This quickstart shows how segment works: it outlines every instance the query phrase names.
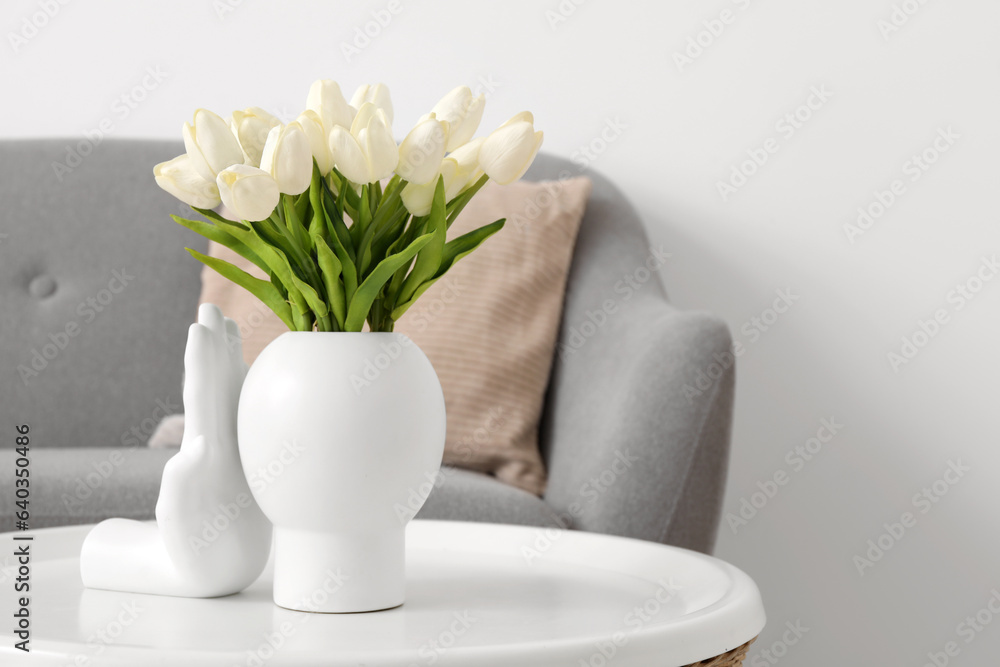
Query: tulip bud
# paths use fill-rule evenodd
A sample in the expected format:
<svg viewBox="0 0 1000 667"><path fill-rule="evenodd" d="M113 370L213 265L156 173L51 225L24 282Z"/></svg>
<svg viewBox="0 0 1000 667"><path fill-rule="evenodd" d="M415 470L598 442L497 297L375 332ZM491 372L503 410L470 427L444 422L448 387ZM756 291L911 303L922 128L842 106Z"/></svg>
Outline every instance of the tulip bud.
<svg viewBox="0 0 1000 667"><path fill-rule="evenodd" d="M440 165L439 173L431 180L424 184L408 183L401 192L401 198L406 209L414 216L423 216L428 215L432 207L438 176L443 176L446 193L445 196L446 202L449 198L447 192L450 183L454 183L457 170L457 165L454 160L446 158Z"/></svg>
<svg viewBox="0 0 1000 667"><path fill-rule="evenodd" d="M379 83L374 85L365 84L358 87L353 96L351 102L351 106L359 110L366 103L372 103L379 109L384 110L387 120L387 125L391 127L393 116L393 109L388 88L383 84Z"/></svg>
<svg viewBox="0 0 1000 667"><path fill-rule="evenodd" d="M503 185L516 181L525 173L535 157L542 143L543 135L541 131L535 132L533 125L533 115L529 112L523 112L513 117L489 135L481 145L478 158L480 167L493 180Z"/></svg>
<svg viewBox="0 0 1000 667"><path fill-rule="evenodd" d="M256 221L264 220L270 216L279 202L280 196L278 185L267 171L247 165L238 164L225 169L220 172L216 180L222 203L241 220Z"/></svg>
<svg viewBox="0 0 1000 667"><path fill-rule="evenodd" d="M279 120L265 110L255 107L250 107L243 111L235 111L232 116L231 127L241 146L246 157L245 163L254 166L259 166L264 145L270 130L280 124Z"/></svg>
<svg viewBox="0 0 1000 667"><path fill-rule="evenodd" d="M349 131L337 126L330 132L329 139L330 151L336 167L345 178L355 183L367 183L370 176L367 159L359 143Z"/></svg>
<svg viewBox="0 0 1000 667"><path fill-rule="evenodd" d="M442 160L445 154L445 147L448 137L448 125L434 118L432 113L431 117L418 123L410 132L399 146L399 162L395 173L408 182L420 185L430 182L436 178Z"/></svg>
<svg viewBox="0 0 1000 667"><path fill-rule="evenodd" d="M391 120L383 110L379 109L369 122L365 131L359 133L358 139L366 149L365 151L370 165L371 175L370 182L377 181L391 176L397 167L399 160L399 149L391 130Z"/></svg>
<svg viewBox="0 0 1000 667"><path fill-rule="evenodd" d="M308 94L306 108L317 113L322 121L325 133L329 134L334 126L350 127L355 111L346 101L338 84L331 80L317 80L312 85Z"/></svg>
<svg viewBox="0 0 1000 667"><path fill-rule="evenodd" d="M309 139L302 126L295 122L286 125L274 127L269 134L263 150L260 169L271 174L281 193L297 195L309 188L312 178L313 157Z"/></svg>
<svg viewBox="0 0 1000 667"><path fill-rule="evenodd" d="M192 207L206 209L212 209L218 206L221 200L219 191L214 181L208 181L201 177L194 168L189 156L185 154L168 161L156 165L153 172L156 183L163 189L175 197Z"/></svg>
<svg viewBox="0 0 1000 667"><path fill-rule="evenodd" d="M329 146L328 135L324 128L319 114L311 110L306 110L296 120L308 138L312 155L316 162L321 174L325 176L332 170L333 160Z"/></svg>
<svg viewBox="0 0 1000 667"><path fill-rule="evenodd" d="M218 173L231 165L244 163L244 155L241 147L226 121L213 112L199 108L194 115L193 124L184 124L183 135L186 152L190 157L195 170L206 180L214 181Z"/></svg>
<svg viewBox="0 0 1000 667"><path fill-rule="evenodd" d="M439 176L444 176L445 202L450 201L478 181L483 174L478 161L478 155L485 138L478 138L467 143L443 159L436 174L425 184L408 183L401 193L404 205L411 214L418 216L427 215L431 208L435 187Z"/></svg>
<svg viewBox="0 0 1000 667"><path fill-rule="evenodd" d="M432 111L438 119L447 122L449 126L449 138L447 146L447 151L453 151L470 140L478 128L482 117L485 105L485 95L481 94L474 99L471 90L466 86L459 86L443 97L434 107Z"/></svg>
<svg viewBox="0 0 1000 667"><path fill-rule="evenodd" d="M479 164L479 153L486 138L480 137L465 144L449 154L446 159L455 160L457 168L455 178L457 191L447 190L449 199L476 182L484 174Z"/></svg>
<svg viewBox="0 0 1000 667"><path fill-rule="evenodd" d="M340 127L334 127L330 134L329 143L332 156L337 167L347 179L357 184L369 183L389 177L396 168L399 160L399 150L388 126L388 121L384 112L371 103L365 103L359 110L352 124L350 132Z"/></svg>

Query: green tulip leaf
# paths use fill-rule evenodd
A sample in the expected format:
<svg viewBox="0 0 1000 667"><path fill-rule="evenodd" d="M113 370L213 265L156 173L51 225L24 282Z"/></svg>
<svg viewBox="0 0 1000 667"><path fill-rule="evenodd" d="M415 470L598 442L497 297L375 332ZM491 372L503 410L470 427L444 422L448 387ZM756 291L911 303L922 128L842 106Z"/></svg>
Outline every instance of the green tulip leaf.
<svg viewBox="0 0 1000 667"><path fill-rule="evenodd" d="M350 236L350 231L343 218L343 209L338 199L335 198L328 188L324 187L323 200L324 210L327 216L326 218L331 228L331 234L332 240L336 241L347 253L351 261L355 262L355 254L352 240ZM337 257L341 257L339 251Z"/></svg>
<svg viewBox="0 0 1000 667"><path fill-rule="evenodd" d="M350 237L348 236L348 246L344 245L338 234L336 232L329 234L329 246L333 251L340 264L345 294L345 302L349 302L358 286L358 278L357 269L354 261L353 248L350 243ZM320 212L328 226L334 227L336 223L332 222L327 214L325 207ZM343 227L343 221L339 222Z"/></svg>
<svg viewBox="0 0 1000 667"><path fill-rule="evenodd" d="M393 321L398 320L414 303L429 288L459 261L475 250L488 238L503 228L506 219L501 219L469 232L448 242L445 246L441 264L436 274L429 280L420 285L406 301L393 309L391 316Z"/></svg>
<svg viewBox="0 0 1000 667"><path fill-rule="evenodd" d="M269 308L291 329L295 329L291 308L276 288L269 282L255 277L226 261L205 255L195 250L188 248L188 252L196 259L217 272L225 278L245 289L256 297Z"/></svg>
<svg viewBox="0 0 1000 667"><path fill-rule="evenodd" d="M207 222L188 219L175 215L171 215L172 219L179 224L197 233L206 238L232 250L266 272L269 270L265 262L252 249L219 226Z"/></svg>
<svg viewBox="0 0 1000 667"><path fill-rule="evenodd" d="M450 241L445 244L441 266L435 278L439 278L460 260L478 248L484 241L504 227L506 219L502 218L493 222L466 233Z"/></svg>
<svg viewBox="0 0 1000 667"><path fill-rule="evenodd" d="M307 215L310 209L310 193L307 191L294 196L294 210L297 217L300 222L305 222L307 219Z"/></svg>
<svg viewBox="0 0 1000 667"><path fill-rule="evenodd" d="M382 221L376 231L372 239L371 252L373 258L379 260L390 254L389 248L395 244L395 247L404 247L408 244L396 244L400 239L410 215L403 205L399 205L392 215Z"/></svg>
<svg viewBox="0 0 1000 667"><path fill-rule="evenodd" d="M372 223L370 204L370 185L365 184L362 188L357 218L351 228L351 235L356 248L359 276L366 276L371 262L371 250L370 245L374 230Z"/></svg>
<svg viewBox="0 0 1000 667"><path fill-rule="evenodd" d="M299 261L303 261L304 257L310 250L311 242L301 216L299 215L294 198L288 195L281 195L281 206L286 227L281 231L286 232L294 250L299 257Z"/></svg>
<svg viewBox="0 0 1000 667"><path fill-rule="evenodd" d="M329 330L329 309L325 300L321 298L315 288L311 285L299 278L289 264L288 267L291 276L291 280L295 288L302 296L309 309L315 314L316 320L321 326L321 330ZM287 265L288 260L285 257Z"/></svg>
<svg viewBox="0 0 1000 667"><path fill-rule="evenodd" d="M247 223L253 231L266 245L287 255L294 255L294 250L291 244L285 235L280 231L281 227L281 223L270 219L259 221L248 221Z"/></svg>
<svg viewBox="0 0 1000 667"><path fill-rule="evenodd" d="M360 196L354 189L352 184L335 168L330 172L330 179L331 185L337 189L338 208L342 211L347 211L350 216L355 220L360 203Z"/></svg>
<svg viewBox="0 0 1000 667"><path fill-rule="evenodd" d="M377 182L375 190L379 197L379 203L373 210L372 219L359 245L362 250L363 258L362 267L363 271L373 264L377 264L388 254L385 240L387 235L391 236L402 227L408 214L405 207L401 205L401 191L406 182L394 175L387 185L384 198L380 193L381 185Z"/></svg>
<svg viewBox="0 0 1000 667"><path fill-rule="evenodd" d="M474 196L489 180L488 176L483 175L474 185L454 198L448 205L447 227L450 228L459 215L468 203Z"/></svg>
<svg viewBox="0 0 1000 667"><path fill-rule="evenodd" d="M261 268L270 273L274 274L287 288L292 279L287 268L288 264L287 256L283 244L284 239L280 239L270 230L268 221L248 222L249 228L242 223L231 221L221 217L213 211L205 209L195 209L204 216L217 222L225 231L244 244L260 258L264 264Z"/></svg>
<svg viewBox="0 0 1000 667"><path fill-rule="evenodd" d="M405 250L383 259L358 287L348 306L348 312L345 321L345 331L360 331L371 309L373 303L385 284L389 280L393 273L418 253L425 245L431 241L433 234L426 234L414 240Z"/></svg>
<svg viewBox="0 0 1000 667"><path fill-rule="evenodd" d="M319 235L325 237L325 234L329 231L324 218L321 214L323 207L323 180L317 164L314 158L313 163L313 174L307 196L304 192L303 197L308 196L308 208L310 215L308 229L310 236L314 236Z"/></svg>
<svg viewBox="0 0 1000 667"><path fill-rule="evenodd" d="M394 216L397 211L401 196L401 192L406 183L398 175L394 175L390 180L387 185L384 192L379 194L379 205L374 209L373 219L372 224L378 229L385 225L387 218Z"/></svg>
<svg viewBox="0 0 1000 667"><path fill-rule="evenodd" d="M346 316L346 307L345 290L341 278L342 266L335 254L322 238L314 238L316 246L317 257L324 283L327 299L334 317L340 329L344 328Z"/></svg>
<svg viewBox="0 0 1000 667"><path fill-rule="evenodd" d="M426 221L426 227L432 236L432 240L418 254L412 270L403 282L398 297L403 301L409 301L419 286L434 277L440 268L446 243L447 230L445 214L445 195L444 180L443 176L438 178L435 188L431 209Z"/></svg>
<svg viewBox="0 0 1000 667"><path fill-rule="evenodd" d="M224 229L257 253L265 265L264 270L271 274L272 282L278 282L283 285L285 294L292 305L292 317L294 324L289 326L294 330L308 330L312 328L311 319L306 315L311 311L308 303L296 284L297 277L291 267L289 258L281 246L286 239L279 237L273 232L269 221L249 222L249 229L242 224L227 220L209 210L195 209L204 215L225 225ZM272 238L281 242L270 243Z"/></svg>
<svg viewBox="0 0 1000 667"><path fill-rule="evenodd" d="M367 321L372 331L392 331L394 322L447 271L505 225L503 219L448 241L448 230L468 203L489 179L484 176L448 202L442 177L435 184L430 213L414 218L403 204L401 195L408 182L396 175L387 181L354 185L335 168L323 175L314 159L310 188L297 195L280 194L279 204L267 219L256 221L230 221L211 210L195 208L207 221L171 216L179 224L235 252L266 273L268 280L260 279L228 262L192 251L192 256L252 293L276 313L291 330L361 331Z"/></svg>
<svg viewBox="0 0 1000 667"><path fill-rule="evenodd" d="M265 224L267 221L255 222L240 222L229 220L208 209L193 208L199 213L214 222L228 233L242 242L259 256L268 265L265 270L274 271L283 263L274 259L272 251L281 249L281 244L284 240L279 241Z"/></svg>

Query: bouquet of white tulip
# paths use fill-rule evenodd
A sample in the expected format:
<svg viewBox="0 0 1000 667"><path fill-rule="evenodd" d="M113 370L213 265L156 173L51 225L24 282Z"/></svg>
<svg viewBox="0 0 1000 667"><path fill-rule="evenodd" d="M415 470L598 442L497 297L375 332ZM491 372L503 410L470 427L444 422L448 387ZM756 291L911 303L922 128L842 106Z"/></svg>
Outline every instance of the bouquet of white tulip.
<svg viewBox="0 0 1000 667"><path fill-rule="evenodd" d="M390 128L394 111L385 85L361 86L348 104L335 81L319 80L309 90L306 110L295 121L285 124L258 107L234 112L229 122L205 109L196 110L192 124L183 125L186 154L154 167L155 182L206 218L201 221L172 216L178 223L229 248L262 269L271 280L258 279L228 262L188 249L194 257L258 297L293 331L360 331L367 320L371 331L392 331L394 322L441 276L503 226L504 218L448 241L447 231L464 207L490 178L504 185L521 178L542 145L542 132L535 132L531 112L516 115L485 138L473 139L484 110L484 96L473 97L469 87L458 87L441 99L397 146ZM213 210L221 204L241 221L230 220Z"/></svg>

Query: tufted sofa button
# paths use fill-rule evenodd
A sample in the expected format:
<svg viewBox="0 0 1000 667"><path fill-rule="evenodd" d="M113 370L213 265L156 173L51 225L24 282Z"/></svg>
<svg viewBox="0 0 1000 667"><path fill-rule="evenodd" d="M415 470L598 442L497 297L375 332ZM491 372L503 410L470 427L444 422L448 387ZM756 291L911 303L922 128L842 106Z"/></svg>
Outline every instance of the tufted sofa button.
<svg viewBox="0 0 1000 667"><path fill-rule="evenodd" d="M30 295L35 298L42 299L51 295L56 289L56 282L51 276L45 275L39 275L32 279L29 285L28 290Z"/></svg>

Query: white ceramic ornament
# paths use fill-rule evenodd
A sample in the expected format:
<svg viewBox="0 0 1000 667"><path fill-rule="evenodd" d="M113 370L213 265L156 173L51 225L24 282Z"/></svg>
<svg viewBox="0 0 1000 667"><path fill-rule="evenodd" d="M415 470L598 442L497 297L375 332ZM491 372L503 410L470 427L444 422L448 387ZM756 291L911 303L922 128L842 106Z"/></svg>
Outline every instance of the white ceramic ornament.
<svg viewBox="0 0 1000 667"><path fill-rule="evenodd" d="M180 450L165 466L155 512L156 523L115 518L101 522L87 536L82 546L80 563L82 579L85 587L140 593L188 597L215 597L238 593L256 580L267 562L271 544L271 526L251 494L240 460L236 436L237 406L246 371L238 327L211 303L199 308L198 322L190 327L185 354L185 377L183 395L185 428Z"/></svg>

